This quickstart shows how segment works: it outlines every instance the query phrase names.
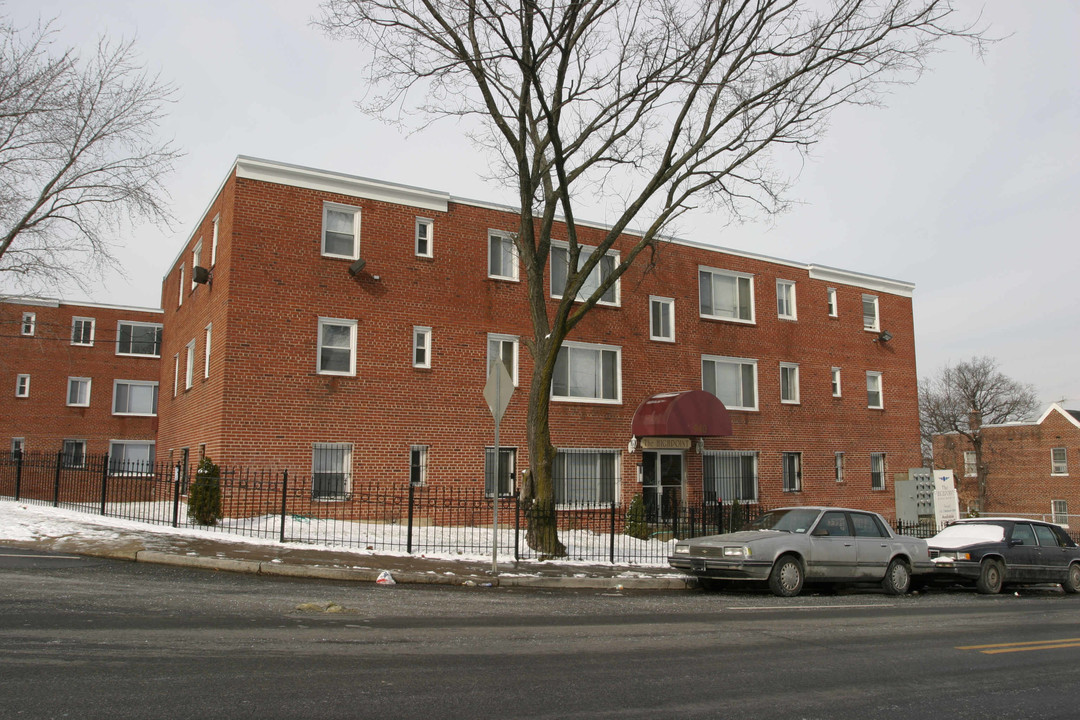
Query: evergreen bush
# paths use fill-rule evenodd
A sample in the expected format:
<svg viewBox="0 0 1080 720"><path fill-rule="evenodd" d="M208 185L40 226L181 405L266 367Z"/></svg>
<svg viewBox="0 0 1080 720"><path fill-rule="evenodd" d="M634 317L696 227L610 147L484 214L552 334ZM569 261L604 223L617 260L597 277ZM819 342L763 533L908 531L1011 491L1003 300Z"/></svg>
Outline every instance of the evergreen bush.
<svg viewBox="0 0 1080 720"><path fill-rule="evenodd" d="M730 509L730 518L728 532L736 532L740 531L745 523L743 509L738 499L734 499L731 504Z"/></svg>
<svg viewBox="0 0 1080 720"><path fill-rule="evenodd" d="M646 519L646 512L644 502L640 494L634 496L627 511L625 535L646 541L649 538L650 532Z"/></svg>
<svg viewBox="0 0 1080 720"><path fill-rule="evenodd" d="M189 490L188 505L188 515L196 523L202 525L215 525L222 515L221 502L220 468L208 457L202 457L196 472L196 477Z"/></svg>

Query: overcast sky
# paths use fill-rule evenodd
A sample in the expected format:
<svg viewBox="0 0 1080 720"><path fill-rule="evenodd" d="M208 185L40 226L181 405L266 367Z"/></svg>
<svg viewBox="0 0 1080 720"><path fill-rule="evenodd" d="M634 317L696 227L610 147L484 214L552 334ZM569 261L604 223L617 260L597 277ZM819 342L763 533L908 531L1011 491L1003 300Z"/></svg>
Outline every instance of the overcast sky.
<svg viewBox="0 0 1080 720"><path fill-rule="evenodd" d="M1080 409L1080 241L1080 2L1065 0L959 2L964 8L983 15L1001 41L981 59L959 42L931 59L931 69L914 85L896 88L883 108L844 108L806 164L792 192L798 203L780 217L738 225L703 213L681 223L678 234L690 240L914 282L919 375L924 378L946 364L985 354L997 358L1008 375L1036 386L1040 400ZM102 34L135 39L146 63L179 89L163 132L187 153L167 180L177 221L173 228L142 226L117 241L126 276L106 277L91 298L74 292L64 299L158 307L161 279L238 154L248 155L445 191L456 196L515 204L514 194L481 180L488 164L452 122L409 136L360 114L353 103L362 95L363 56L356 46L327 39L309 23L318 10L316 0L11 0L0 9L20 24L57 16L62 44L88 47ZM606 218L584 212L579 217L601 222Z"/></svg>

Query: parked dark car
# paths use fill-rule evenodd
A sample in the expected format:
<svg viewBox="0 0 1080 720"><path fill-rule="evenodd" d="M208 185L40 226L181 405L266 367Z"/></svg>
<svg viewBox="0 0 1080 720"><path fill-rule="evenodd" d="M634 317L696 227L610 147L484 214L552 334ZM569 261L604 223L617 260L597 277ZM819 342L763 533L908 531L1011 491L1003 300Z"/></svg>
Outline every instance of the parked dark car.
<svg viewBox="0 0 1080 720"><path fill-rule="evenodd" d="M774 594L787 597L798 595L806 582L849 583L879 582L887 593L898 595L908 593L913 576L931 571L926 541L894 534L880 515L871 512L833 507L792 507L770 511L758 518L749 530L678 541L668 564L711 584L725 580L765 580Z"/></svg>
<svg viewBox="0 0 1080 720"><path fill-rule="evenodd" d="M1065 592L1072 594L1080 592L1080 548L1059 525L1041 521L1016 518L973 518L957 521L927 541L934 570L932 576L935 581L956 581L974 585L981 594L996 594L1007 584L1060 583Z"/></svg>

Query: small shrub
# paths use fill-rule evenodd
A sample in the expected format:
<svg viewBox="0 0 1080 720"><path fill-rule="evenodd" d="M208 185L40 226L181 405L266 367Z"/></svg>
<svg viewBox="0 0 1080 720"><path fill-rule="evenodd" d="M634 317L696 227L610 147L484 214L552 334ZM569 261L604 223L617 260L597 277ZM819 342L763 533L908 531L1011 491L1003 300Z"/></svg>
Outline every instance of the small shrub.
<svg viewBox="0 0 1080 720"><path fill-rule="evenodd" d="M745 522L743 509L738 499L734 499L731 504L730 509L730 518L728 532L737 532L742 529Z"/></svg>
<svg viewBox="0 0 1080 720"><path fill-rule="evenodd" d="M196 477L189 490L188 505L188 515L196 523L202 525L215 525L222 515L221 502L220 468L207 457L203 457L200 462L196 473Z"/></svg>
<svg viewBox="0 0 1080 720"><path fill-rule="evenodd" d="M650 532L646 519L646 511L643 499L641 495L635 495L632 500L627 511L625 534L638 539L645 540L649 538Z"/></svg>

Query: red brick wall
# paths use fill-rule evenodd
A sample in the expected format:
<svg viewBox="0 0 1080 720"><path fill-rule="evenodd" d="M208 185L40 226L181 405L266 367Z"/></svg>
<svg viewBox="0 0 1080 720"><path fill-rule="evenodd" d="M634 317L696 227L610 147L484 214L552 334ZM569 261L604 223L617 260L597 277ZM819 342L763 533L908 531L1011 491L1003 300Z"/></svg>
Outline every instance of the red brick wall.
<svg viewBox="0 0 1080 720"><path fill-rule="evenodd" d="M222 212L223 230L213 288L199 287L176 308L177 268L170 269L163 290L166 324L159 445L160 455L205 443L216 462L310 473L312 442L352 442L355 488L407 483L410 445L429 445L428 483L482 487L483 447L492 443L493 422L483 398L487 333L530 336L524 284L486 278L488 229L515 230L516 214L451 201L446 213L233 177L207 216ZM911 298L810 278L806 267L670 243L661 248L657 266L647 273L639 266L622 277L620 307L596 307L569 339L621 346L622 402L617 405L552 402L553 441L557 447L622 449L622 498L640 492L635 469L642 454L626 452L634 409L654 393L701 388L701 354L758 359L758 412L732 411L734 437L707 440L706 448L758 451L760 500L768 505L826 503L848 504L892 513L892 476L920 463ZM698 311L697 265L754 274L756 324L744 325L700 319ZM323 201L360 206L364 273L354 279L348 272L349 261L320 257ZM358 320L358 358L355 378L317 375L317 317ZM197 363L201 361L202 329L211 318L214 326L211 379L171 399L172 355L180 352L182 377L184 344L197 337ZM502 445L518 447L518 469L526 467L525 414L531 359L522 341L518 387L502 424ZM675 344L649 341L648 296L675 298ZM781 492L780 452L803 452L803 492ZM881 344L862 328L862 294L878 295L882 325L895 336ZM779 362L799 362L801 404L780 405ZM413 326L432 327L432 368L413 369L410 358ZM775 279L796 281L798 321L776 319ZM412 230L417 216L434 219L433 259L415 257ZM864 374L870 370L884 373L884 410L868 410ZM870 452L887 452L886 490L870 491ZM700 455L686 452L689 495L701 489ZM846 483L834 482L835 451L846 452ZM827 317L826 287L838 288L839 317ZM843 397L831 397L830 371L842 367ZM601 232L585 228L582 242L597 242ZM181 257L190 274L190 250L198 231Z"/></svg>
<svg viewBox="0 0 1080 720"><path fill-rule="evenodd" d="M112 414L114 379L153 381L158 377L158 361L154 358L116 355L117 321L162 323L161 311L63 303L52 301L22 302L12 298L0 303L0 405L0 451L8 452L12 437L24 437L26 452L59 452L64 439L85 439L88 454L108 453L110 440L155 440L157 418L138 416L118 416ZM68 377L91 377L90 403L88 407L67 406ZM89 317L95 320L93 345L88 347L71 344L73 317ZM18 374L30 374L30 395L26 398L15 398L16 378ZM36 328L33 337L22 336L20 330L24 311L36 314Z"/></svg>

